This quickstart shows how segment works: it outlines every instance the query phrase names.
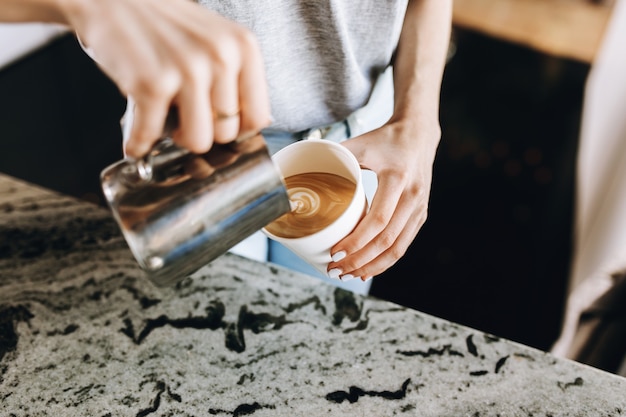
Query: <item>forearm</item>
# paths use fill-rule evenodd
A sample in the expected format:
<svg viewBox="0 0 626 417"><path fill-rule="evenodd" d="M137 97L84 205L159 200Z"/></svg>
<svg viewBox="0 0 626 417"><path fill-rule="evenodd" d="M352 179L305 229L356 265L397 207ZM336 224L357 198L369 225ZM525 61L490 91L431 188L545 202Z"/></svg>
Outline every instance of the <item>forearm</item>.
<svg viewBox="0 0 626 417"><path fill-rule="evenodd" d="M0 21L8 23L38 22L67 24L66 11L70 6L70 1L66 0L0 0Z"/></svg>
<svg viewBox="0 0 626 417"><path fill-rule="evenodd" d="M452 0L410 0L407 10L394 64L394 83L395 97L393 121L400 121L415 130L425 127L425 124L438 126L441 83L450 39L452 7Z"/></svg>

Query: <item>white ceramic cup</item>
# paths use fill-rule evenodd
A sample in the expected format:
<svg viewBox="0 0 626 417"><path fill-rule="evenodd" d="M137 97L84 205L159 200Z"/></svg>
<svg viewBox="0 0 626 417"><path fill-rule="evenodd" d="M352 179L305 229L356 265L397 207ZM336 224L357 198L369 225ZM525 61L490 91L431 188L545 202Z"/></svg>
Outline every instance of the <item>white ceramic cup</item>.
<svg viewBox="0 0 626 417"><path fill-rule="evenodd" d="M284 178L303 173L331 173L344 177L357 185L351 201L347 208L335 221L325 228L312 234L296 238L288 238L276 236L263 228L263 232L270 238L284 245L326 276L328 264L332 261L330 252L332 247L354 230L354 229L366 212L368 205L363 185L361 169L358 162L354 156L348 149L337 143L328 140L308 139L288 145L273 155L272 159Z"/></svg>

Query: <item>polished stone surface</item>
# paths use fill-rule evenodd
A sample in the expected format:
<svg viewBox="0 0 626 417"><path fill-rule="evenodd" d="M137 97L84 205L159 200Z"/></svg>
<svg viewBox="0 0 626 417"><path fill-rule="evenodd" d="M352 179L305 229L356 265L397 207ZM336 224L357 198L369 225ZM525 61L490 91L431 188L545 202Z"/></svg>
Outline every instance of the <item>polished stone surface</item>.
<svg viewBox="0 0 626 417"><path fill-rule="evenodd" d="M626 379L386 302L353 294L281 268L230 255L223 256L173 288L157 288L143 277L109 214L104 209L0 176L0 416L9 416L299 416L380 416L403 415L438 416L626 416Z"/></svg>

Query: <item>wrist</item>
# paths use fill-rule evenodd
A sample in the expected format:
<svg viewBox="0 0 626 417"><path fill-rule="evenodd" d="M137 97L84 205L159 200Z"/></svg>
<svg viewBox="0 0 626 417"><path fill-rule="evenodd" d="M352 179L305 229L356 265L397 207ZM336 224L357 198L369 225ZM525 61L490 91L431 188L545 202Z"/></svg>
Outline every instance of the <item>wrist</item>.
<svg viewBox="0 0 626 417"><path fill-rule="evenodd" d="M387 126L393 129L393 136L394 140L401 142L410 149L415 149L422 153L432 154L433 158L440 141L442 132L438 117L426 112L422 113L416 112L396 112L387 123Z"/></svg>
<svg viewBox="0 0 626 417"><path fill-rule="evenodd" d="M38 22L45 23L53 23L65 25L69 24L65 10L67 8L66 3L72 2L77 0L6 0L0 4L0 21L16 23Z"/></svg>
<svg viewBox="0 0 626 417"><path fill-rule="evenodd" d="M81 10L84 6L84 0L46 0L52 5L58 16L59 22L68 26L72 27L73 23L74 17L81 12Z"/></svg>
<svg viewBox="0 0 626 417"><path fill-rule="evenodd" d="M430 137L435 137L437 141L441 135L441 128L438 115L431 110L427 111L415 111L411 112L405 111L395 111L387 123L391 125L394 125L397 130L403 133L416 132L424 132Z"/></svg>

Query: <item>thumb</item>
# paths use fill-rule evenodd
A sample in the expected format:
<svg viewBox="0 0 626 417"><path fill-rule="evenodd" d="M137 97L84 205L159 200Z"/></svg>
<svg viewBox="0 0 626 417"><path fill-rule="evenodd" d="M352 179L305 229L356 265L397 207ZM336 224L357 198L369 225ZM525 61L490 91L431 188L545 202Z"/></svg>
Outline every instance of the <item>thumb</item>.
<svg viewBox="0 0 626 417"><path fill-rule="evenodd" d="M367 133L360 136L355 137L342 142L341 143L344 147L348 149L356 158L360 165L362 169L370 169L367 150L368 148L368 139L371 133Z"/></svg>

